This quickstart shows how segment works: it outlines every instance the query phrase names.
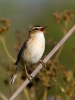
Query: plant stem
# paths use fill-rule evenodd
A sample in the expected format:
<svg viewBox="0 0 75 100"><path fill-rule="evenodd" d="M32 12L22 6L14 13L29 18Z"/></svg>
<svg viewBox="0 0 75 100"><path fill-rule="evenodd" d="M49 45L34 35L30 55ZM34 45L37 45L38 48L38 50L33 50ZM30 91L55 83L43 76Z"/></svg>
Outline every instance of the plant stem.
<svg viewBox="0 0 75 100"><path fill-rule="evenodd" d="M13 62L15 63L15 59L11 56L6 46L4 39L0 36L0 41L1 41L5 51L7 55L12 61Z"/></svg>
<svg viewBox="0 0 75 100"><path fill-rule="evenodd" d="M25 95L27 100L31 100L30 97L29 92L28 94L28 90L25 86L24 91Z"/></svg>
<svg viewBox="0 0 75 100"><path fill-rule="evenodd" d="M55 59L58 59L63 49L64 45L63 43L62 45L58 51L55 57ZM60 26L62 33L63 31L63 36L65 36L67 32L67 23L64 28L64 29ZM57 87L58 81L56 81L55 84L55 96L57 93ZM59 68L60 70L60 67ZM57 72L58 74L58 71Z"/></svg>
<svg viewBox="0 0 75 100"><path fill-rule="evenodd" d="M47 100L47 87L45 87L44 96L43 100Z"/></svg>
<svg viewBox="0 0 75 100"><path fill-rule="evenodd" d="M0 98L3 100L8 100L8 99L1 91L0 93Z"/></svg>
<svg viewBox="0 0 75 100"><path fill-rule="evenodd" d="M61 53L64 46L64 44L63 44L58 51L56 55L55 59L58 59L60 55L60 53ZM62 30L63 32L63 36L65 36L67 32L66 30Z"/></svg>

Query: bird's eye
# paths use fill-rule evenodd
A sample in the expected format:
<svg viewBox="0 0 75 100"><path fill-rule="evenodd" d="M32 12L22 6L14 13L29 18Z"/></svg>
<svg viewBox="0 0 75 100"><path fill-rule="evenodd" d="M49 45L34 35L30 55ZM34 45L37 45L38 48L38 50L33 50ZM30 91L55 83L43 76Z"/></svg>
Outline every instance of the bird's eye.
<svg viewBox="0 0 75 100"><path fill-rule="evenodd" d="M38 28L34 29L37 30L38 30Z"/></svg>

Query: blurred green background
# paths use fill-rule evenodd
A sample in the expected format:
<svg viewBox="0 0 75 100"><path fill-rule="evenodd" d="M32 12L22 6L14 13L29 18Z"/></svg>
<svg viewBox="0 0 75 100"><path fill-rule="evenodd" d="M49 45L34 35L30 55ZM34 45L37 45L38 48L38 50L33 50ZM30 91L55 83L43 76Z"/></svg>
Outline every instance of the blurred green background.
<svg viewBox="0 0 75 100"><path fill-rule="evenodd" d="M49 27L46 29L47 33L45 34L46 40L48 42L47 40L52 39L54 39L58 43L63 36L63 32L62 34L61 30L56 23L53 16L53 13L57 11L62 12L65 10L72 10L75 15L75 0L0 0L0 19L4 19L2 18L9 19L11 21L11 25L5 40L6 42L7 47L11 55L16 59L17 54L14 48L15 38L14 34L18 29L18 31L27 33L26 38L25 36L25 40L28 35L28 33L30 26L36 25L40 25L44 26L46 25ZM59 59L61 63L67 67L67 69L71 69L75 67L75 62L73 49L75 46L75 31L70 38L66 41L63 49L60 55ZM8 92L8 89L3 82L3 78L1 76L0 81L0 91L1 91L8 97L10 97ZM6 61L7 61L8 63L9 59L7 59L7 56L0 42L0 54L4 55ZM45 54L48 54L49 52L53 47L50 42L50 45L46 46ZM75 24L75 19L74 17L72 24L70 28ZM1 71L0 73L2 74Z"/></svg>

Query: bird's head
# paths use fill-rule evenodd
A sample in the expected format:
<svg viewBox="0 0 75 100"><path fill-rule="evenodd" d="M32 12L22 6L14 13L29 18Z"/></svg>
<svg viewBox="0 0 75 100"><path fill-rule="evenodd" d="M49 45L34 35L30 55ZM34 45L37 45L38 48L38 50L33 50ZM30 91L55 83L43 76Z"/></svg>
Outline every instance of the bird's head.
<svg viewBox="0 0 75 100"><path fill-rule="evenodd" d="M45 32L45 28L48 26L41 27L43 26L34 26L30 29L29 33L32 34L39 34L40 32L44 34Z"/></svg>

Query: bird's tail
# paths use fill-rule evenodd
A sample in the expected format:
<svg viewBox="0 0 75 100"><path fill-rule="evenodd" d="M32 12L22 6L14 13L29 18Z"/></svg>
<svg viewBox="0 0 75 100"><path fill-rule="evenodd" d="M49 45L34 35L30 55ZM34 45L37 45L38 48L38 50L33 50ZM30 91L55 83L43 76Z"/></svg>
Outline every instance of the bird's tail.
<svg viewBox="0 0 75 100"><path fill-rule="evenodd" d="M22 72L22 68L23 69L21 64L19 62L16 67L16 68L15 72L10 81L10 84L12 84L16 81L15 80L20 72L21 70Z"/></svg>
<svg viewBox="0 0 75 100"><path fill-rule="evenodd" d="M14 74L11 79L10 84L13 84L14 83L16 78L17 78L17 74Z"/></svg>

